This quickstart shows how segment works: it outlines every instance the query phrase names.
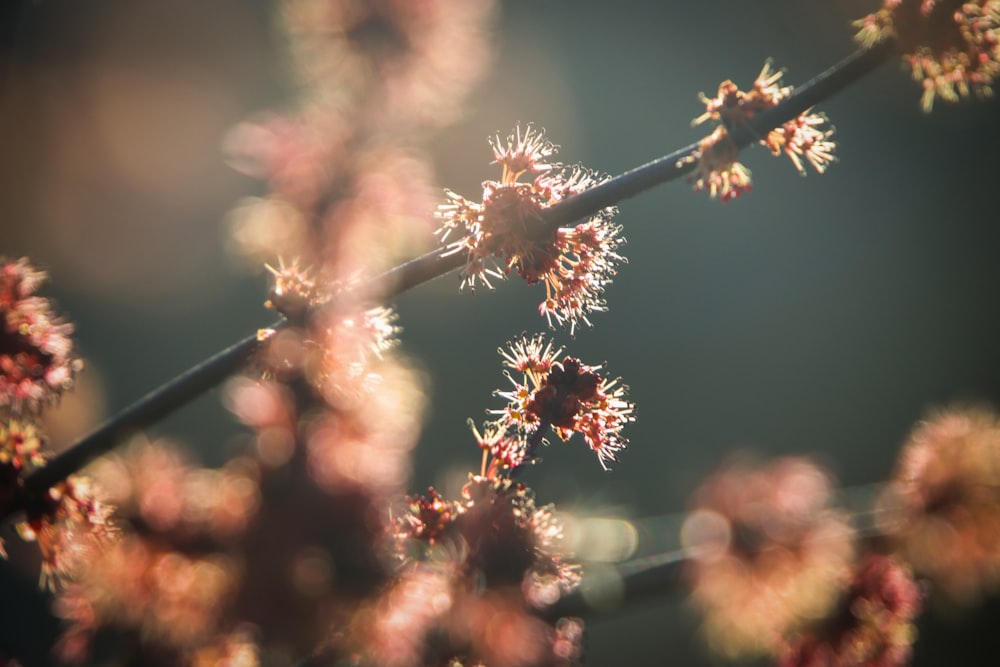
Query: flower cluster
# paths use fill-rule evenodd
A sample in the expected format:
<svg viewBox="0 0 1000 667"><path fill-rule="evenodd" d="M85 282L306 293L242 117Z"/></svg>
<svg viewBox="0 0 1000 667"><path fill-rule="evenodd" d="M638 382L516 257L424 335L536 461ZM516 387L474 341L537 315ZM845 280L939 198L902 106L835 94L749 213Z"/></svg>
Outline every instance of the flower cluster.
<svg viewBox="0 0 1000 667"><path fill-rule="evenodd" d="M393 635L404 639L374 643L378 664L415 664L421 655L425 664L554 665L575 665L580 653L581 623L575 619L562 619L554 628L535 614L578 586L580 569L561 554L562 524L554 517L550 507L538 507L531 492L524 485L508 480L471 476L458 501L446 501L432 488L425 497L412 497L394 518L393 553L402 577L379 604L385 608L377 625L384 625L386 617L391 619ZM420 586L420 604L405 591ZM434 659L427 661L428 650L433 651ZM385 628L377 628L384 638Z"/></svg>
<svg viewBox="0 0 1000 667"><path fill-rule="evenodd" d="M45 436L38 424L39 413L72 386L75 374L82 368L82 362L73 356L71 335L73 327L53 312L50 301L36 293L47 276L32 266L26 258L11 260L0 258L0 519L18 509L24 514L17 524L18 533L23 540L37 542L41 553L41 586L53 589L74 576L80 565L100 551L113 538L109 507L97 499L93 485L84 476L74 476L46 490L37 498L27 498L23 492L24 479L32 472L45 465L48 455ZM0 539L0 555L5 553Z"/></svg>
<svg viewBox="0 0 1000 667"><path fill-rule="evenodd" d="M72 324L65 323L52 311L49 300L35 294L46 278L45 273L34 268L26 258L11 261L0 256L0 410L36 413L43 405L52 401L72 385L74 375L83 365L72 353Z"/></svg>
<svg viewBox="0 0 1000 667"><path fill-rule="evenodd" d="M551 428L561 440L565 441L578 432L606 470L628 443L622 432L625 426L634 420L634 405L624 398L628 387L621 384L621 378L609 380L601 376L601 366L589 366L574 357L562 356L563 348L555 348L541 334L509 342L508 349L500 352L508 369L520 374L520 379L507 374L513 386L511 390L497 393L508 401L507 407L491 411L499 417L484 428L484 433L474 430L479 445L492 460L487 476L508 475L534 460L545 433Z"/></svg>
<svg viewBox="0 0 1000 667"><path fill-rule="evenodd" d="M1000 73L1000 3L996 0L979 0L971 2L922 0L885 0L881 9L855 22L858 31L856 40L867 47L889 38L895 39L914 78L922 86L921 107L926 113L931 110L936 99L952 102L974 95L981 97L992 95L992 83Z"/></svg>
<svg viewBox="0 0 1000 667"><path fill-rule="evenodd" d="M462 273L462 286L474 287L479 281L491 288L490 278L503 279L513 270L529 284L544 283L547 296L538 309L550 323L569 324L571 333L580 322L590 325L588 313L607 310L602 294L624 258L616 251L621 243L620 226L613 223L614 208L608 208L574 227L552 228L543 221L543 210L601 182L606 178L579 166L564 166L551 161L558 149L539 130L529 125L523 128L518 127L504 140L498 134L490 140L496 162L502 168L500 181L484 181L482 201L477 203L448 190L449 203L439 206L438 216L441 222L438 232L451 253L465 252L467 256ZM459 237L449 242L453 234Z"/></svg>
<svg viewBox="0 0 1000 667"><path fill-rule="evenodd" d="M751 171L738 161L739 150L728 132L731 128L745 126L759 114L776 106L793 92L793 87L781 85L782 71L771 70L771 62L766 62L749 91L741 91L731 80L723 81L713 99L701 93L700 98L707 111L693 120L692 125L699 125L709 120L717 121L721 124L708 136L701 141L696 153L682 160L682 164L696 162L695 172L689 179L695 190L707 190L713 198L717 196L724 202L737 198L752 189ZM800 174L806 175L804 162L809 164L816 172L822 174L834 159L835 144L831 139L833 128L823 126L829 122L825 115L808 111L770 131L760 142L777 157L783 153L789 157Z"/></svg>

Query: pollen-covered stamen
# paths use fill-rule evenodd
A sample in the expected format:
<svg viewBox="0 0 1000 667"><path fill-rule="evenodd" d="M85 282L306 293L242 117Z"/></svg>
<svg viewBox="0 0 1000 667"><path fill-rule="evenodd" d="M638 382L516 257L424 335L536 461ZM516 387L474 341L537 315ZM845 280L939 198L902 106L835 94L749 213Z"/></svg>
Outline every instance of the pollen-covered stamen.
<svg viewBox="0 0 1000 667"><path fill-rule="evenodd" d="M804 160L818 173L824 173L829 164L837 159L833 154L836 145L830 138L834 132L833 127L819 128L829 122L825 114L811 114L806 112L770 132L763 143L776 157L782 153L789 157L800 174L806 175Z"/></svg>
<svg viewBox="0 0 1000 667"><path fill-rule="evenodd" d="M503 364L512 370L537 377L543 374L548 373L556 359L563 351L563 347L554 348L551 340L546 341L546 336L542 334L537 334L528 338L524 337L508 342L509 350L497 348L503 359Z"/></svg>
<svg viewBox="0 0 1000 667"><path fill-rule="evenodd" d="M543 130L539 130L529 123L525 128L517 127L503 140L499 133L490 138L490 144L493 150L496 163L502 165L503 171L500 183L507 184L515 182L523 174L527 172L536 173L548 171L560 165L547 161L558 152L558 147L546 138Z"/></svg>

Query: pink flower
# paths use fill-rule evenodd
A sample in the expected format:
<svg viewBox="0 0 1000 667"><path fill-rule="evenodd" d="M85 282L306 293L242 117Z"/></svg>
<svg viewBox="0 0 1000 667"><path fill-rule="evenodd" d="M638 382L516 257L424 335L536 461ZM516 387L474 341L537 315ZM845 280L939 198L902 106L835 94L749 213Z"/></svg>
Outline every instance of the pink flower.
<svg viewBox="0 0 1000 667"><path fill-rule="evenodd" d="M52 311L49 300L34 294L45 279L45 273L32 267L26 258L12 261L0 257L0 410L9 409L16 413L23 411L34 412L72 386L75 373L82 368L82 361L72 356L72 325L64 322Z"/></svg>
<svg viewBox="0 0 1000 667"><path fill-rule="evenodd" d="M565 167L551 161L557 149L540 131L529 125L523 129L519 127L504 141L498 135L490 140L496 162L502 166L501 181L484 181L482 202L475 202L447 190L449 202L439 207L440 235L445 243L453 236L460 237L447 244L449 253L466 252L467 258L462 274L462 287L474 288L479 281L491 288L490 278L503 279L513 270L529 284L544 283L547 296L538 308L548 321L570 326L571 334L580 321L589 325L588 313L607 310L602 295L624 258L616 251L621 243L620 228L611 221L615 209L609 208L577 226L548 231L542 224L541 215L545 208L594 186L606 178L579 166ZM531 182L519 181L525 175L534 178Z"/></svg>

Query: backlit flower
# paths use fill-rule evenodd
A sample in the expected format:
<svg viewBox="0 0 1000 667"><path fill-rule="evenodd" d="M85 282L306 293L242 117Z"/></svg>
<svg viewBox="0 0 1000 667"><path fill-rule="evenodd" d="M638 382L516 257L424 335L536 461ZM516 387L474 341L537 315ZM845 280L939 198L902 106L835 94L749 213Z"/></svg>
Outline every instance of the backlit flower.
<svg viewBox="0 0 1000 667"><path fill-rule="evenodd" d="M728 134L731 128L745 126L759 114L776 106L792 94L793 87L781 85L782 70L773 70L769 60L758 74L749 91L742 91L730 80L720 84L716 97L710 98L702 93L700 99L707 109L691 123L697 125L709 120L719 121L719 125L709 136L702 139L696 152L680 161L677 166L696 162L696 169L688 179L695 191L703 190L725 202L735 199L752 189L750 170L738 161L739 149ZM828 123L827 116L808 110L769 132L759 143L768 148L775 157L783 153L789 157L800 174L805 174L805 163L820 173L824 173L828 165L835 160L833 153L836 144L830 139L834 130L830 127L820 127Z"/></svg>
<svg viewBox="0 0 1000 667"><path fill-rule="evenodd" d="M510 344L509 350L501 352L509 369L521 370L521 379L508 376L514 386L509 392L496 392L509 402L505 408L493 411L501 425L529 437L540 429L552 428L559 438L566 442L574 433L580 433L605 469L609 462L617 461L617 453L624 449L628 441L622 434L625 425L634 421L634 405L625 398L627 389L618 378L609 381L600 374L603 366L589 366L568 355L556 362L563 349L552 350L551 344L543 345L543 337L538 335L529 339L521 339ZM526 452L529 459L535 452Z"/></svg>
<svg viewBox="0 0 1000 667"><path fill-rule="evenodd" d="M438 232L451 253L465 252L467 256L462 273L462 287L473 287L480 282L491 288L490 278L503 279L513 270L530 284L544 283L547 297L538 308L550 323L568 324L572 332L580 322L589 324L588 313L607 310L602 295L624 259L617 251L622 241L620 227L612 222L614 208L608 208L575 227L547 229L542 220L543 209L601 183L605 177L578 166L565 167L551 161L557 150L541 131L529 125L524 128L519 127L503 141L498 134L490 140L496 162L503 168L500 181L484 181L482 202L475 202L448 190L449 202L439 207L438 216L441 222ZM525 175L531 182L519 181Z"/></svg>

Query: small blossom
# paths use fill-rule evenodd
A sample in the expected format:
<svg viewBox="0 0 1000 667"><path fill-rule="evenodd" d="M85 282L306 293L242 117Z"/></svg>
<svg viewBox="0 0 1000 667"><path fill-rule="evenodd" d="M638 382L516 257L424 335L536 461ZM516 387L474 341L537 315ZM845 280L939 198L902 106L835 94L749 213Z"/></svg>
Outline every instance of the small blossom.
<svg viewBox="0 0 1000 667"><path fill-rule="evenodd" d="M984 589L1000 584L1000 472L996 463L1000 454L1000 418L989 410L951 409L935 414L916 428L904 446L892 480L881 500L882 528L897 542L901 554L919 573L928 577L940 593L960 603L978 598Z"/></svg>
<svg viewBox="0 0 1000 667"><path fill-rule="evenodd" d="M773 155L778 156L783 152L789 157L800 174L806 175L803 159L818 173L824 173L829 164L836 159L833 153L836 144L830 140L834 130L830 128L822 129L818 127L828 122L824 114L811 114L806 112L771 131L762 143L771 150Z"/></svg>
<svg viewBox="0 0 1000 667"><path fill-rule="evenodd" d="M538 309L549 323L568 324L572 332L579 323L589 324L588 313L607 310L602 294L624 259L617 251L622 242L620 227L612 223L613 207L574 227L546 231L541 220L543 209L593 187L607 178L578 166L566 167L551 161L557 149L540 131L528 124L524 129L519 127L503 141L498 135L491 140L495 161L502 166L501 181L484 181L482 202L476 202L446 190L449 201L438 208L439 234L449 253L466 252L467 258L462 274L462 287L474 288L480 282L492 288L491 279L503 279L513 270L530 284L544 283L547 296ZM518 180L525 175L534 178L530 183Z"/></svg>
<svg viewBox="0 0 1000 667"><path fill-rule="evenodd" d="M328 301L329 295L318 288L316 281L309 270L300 268L297 261L293 261L291 265L286 266L283 260L279 259L279 264L277 268L265 264L266 269L272 274L274 282L265 305L275 310L291 320L300 321L310 310Z"/></svg>
<svg viewBox="0 0 1000 667"><path fill-rule="evenodd" d="M803 459L787 458L762 467L736 466L712 475L695 493L693 506L682 527L682 542L691 555L685 572L691 587L691 599L704 617L704 629L712 648L726 655L775 654L781 646L782 638L806 624L826 616L848 583L854 556L853 532L844 515L828 507L833 486L830 477L814 464Z"/></svg>
<svg viewBox="0 0 1000 667"><path fill-rule="evenodd" d="M501 179L502 184L516 182L525 172L535 174L549 171L560 166L556 163L549 163L548 159L558 153L558 146L549 141L543 131L530 125L523 128L517 126L511 135L503 139L499 133L490 138L490 144L495 158L494 163L502 166L503 171Z"/></svg>
<svg viewBox="0 0 1000 667"><path fill-rule="evenodd" d="M710 135L700 142L697 152L680 162L697 162L697 170L688 180L693 186L694 191L707 190L712 198L719 197L720 201L725 202L738 198L743 194L752 190L751 171L737 160L739 151L724 126L720 126Z"/></svg>
<svg viewBox="0 0 1000 667"><path fill-rule="evenodd" d="M527 443L522 436L500 421L489 422L485 424L482 433L470 419L469 424L478 445L483 451L483 466L480 474L488 479L493 480L508 476L513 470L530 463Z"/></svg>
<svg viewBox="0 0 1000 667"><path fill-rule="evenodd" d="M860 564L846 593L834 613L818 625L791 638L783 649L779 663L780 667L901 667L908 664L916 634L914 622L922 607L921 593L908 568L893 556L870 555Z"/></svg>
<svg viewBox="0 0 1000 667"><path fill-rule="evenodd" d="M752 89L748 92L741 91L732 81L727 80L720 84L716 98L709 98L703 93L699 93L699 99L706 107L705 113L693 120L691 125L699 125L708 120L717 120L727 127L747 124L757 114L775 106L791 94L793 88L789 86L780 86L779 82L783 75L783 70L772 70L770 59L765 64L753 83Z"/></svg>
<svg viewBox="0 0 1000 667"><path fill-rule="evenodd" d="M705 113L695 118L692 124L697 125L709 120L719 121L720 125L699 143L697 151L679 162L677 167L696 162L696 169L688 179L695 191L707 190L712 198L717 197L724 202L733 200L752 189L751 171L738 161L739 150L729 134L729 128L745 126L759 114L778 105L792 93L793 87L781 85L782 70L773 70L768 60L756 78L750 91L743 92L731 81L722 82L715 98L709 98L702 93L700 99L706 108ZM836 144L830 139L833 133L832 128L819 128L828 122L825 115L807 111L768 133L759 143L768 148L775 157L783 153L789 157L800 174L805 174L803 160L820 173L824 173L828 165L835 160L833 153Z"/></svg>
<svg viewBox="0 0 1000 667"><path fill-rule="evenodd" d="M45 273L34 268L26 258L11 261L0 257L0 410L7 409L17 413L23 410L34 412L72 386L74 374L82 367L82 362L72 356L71 324L62 322L52 310L49 300L34 294L45 279Z"/></svg>
<svg viewBox="0 0 1000 667"><path fill-rule="evenodd" d="M0 466L11 468L17 474L22 474L33 471L45 464L46 457L42 451L44 436L32 420L9 417L4 420L0 418Z"/></svg>
<svg viewBox="0 0 1000 667"><path fill-rule="evenodd" d="M975 95L981 97L991 96L993 80L1000 74L1000 0L979 0L972 2L933 2L926 0L885 0L882 9L853 23L859 30L855 40L868 47L888 38L894 38L903 54L903 60L910 68L914 79L922 84L921 108L928 113L937 99L952 102Z"/></svg>
<svg viewBox="0 0 1000 667"><path fill-rule="evenodd" d="M540 428L551 427L559 438L566 442L574 432L580 433L606 470L609 462L617 461L617 453L625 448L627 441L621 433L626 424L634 421L634 405L625 399L627 388L621 384L621 379L607 380L599 372L602 366L588 366L575 358L566 356L560 361L554 361L563 349L552 350L550 343L544 346L542 337L536 336L529 339L524 338L509 344L509 351L500 351L508 367L522 370L521 380L508 376L514 386L513 390L497 393L508 400L508 406L493 413L500 415L499 423L504 427L523 434L534 433ZM527 458L533 458L533 452L527 452Z"/></svg>

